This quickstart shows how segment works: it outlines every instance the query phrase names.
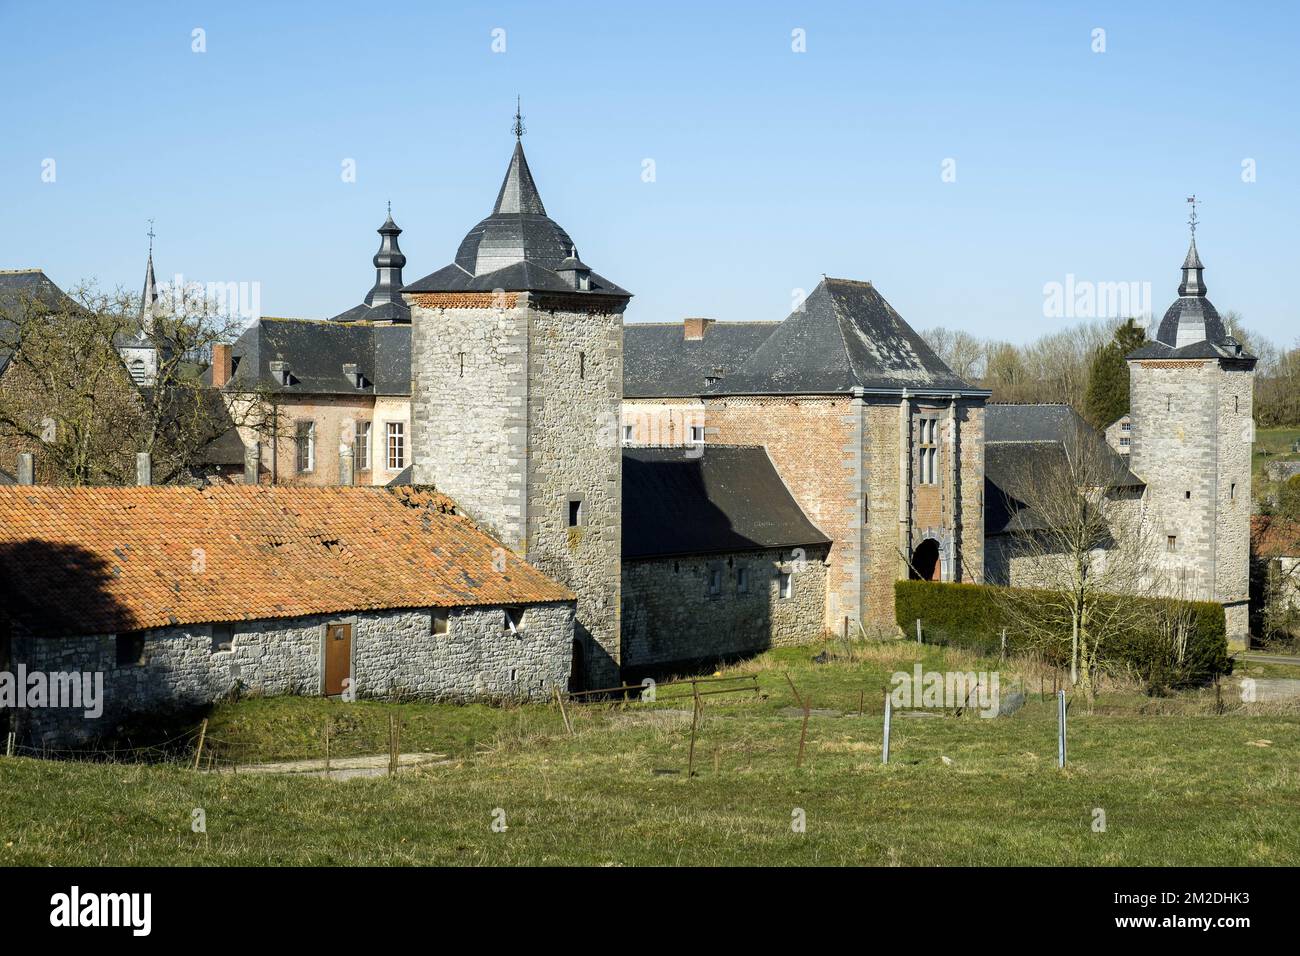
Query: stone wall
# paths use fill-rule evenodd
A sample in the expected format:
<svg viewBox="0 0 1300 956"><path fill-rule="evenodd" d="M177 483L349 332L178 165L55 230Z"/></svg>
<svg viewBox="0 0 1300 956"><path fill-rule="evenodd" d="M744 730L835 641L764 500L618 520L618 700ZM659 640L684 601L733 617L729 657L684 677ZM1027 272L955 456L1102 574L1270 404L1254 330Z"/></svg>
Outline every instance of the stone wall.
<svg viewBox="0 0 1300 956"><path fill-rule="evenodd" d="M20 632L14 635L11 670L24 663L29 673L83 671L103 673L105 713L97 720L86 720L81 710L49 709L15 710L19 733L34 745L61 746L113 736L115 726L130 714L210 703L228 694L239 682L246 693L321 695L324 684L322 648L326 624L352 623L352 687L360 698L406 695L430 699L524 698L543 699L568 683L575 611L571 602L528 605L518 634L506 629L503 607L451 608L447 634L433 634L430 609L401 609L232 623L230 650L214 649L211 625L183 625L147 631L142 664L116 665L116 636L40 637Z"/></svg>
<svg viewBox="0 0 1300 956"><path fill-rule="evenodd" d="M626 672L661 671L671 664L690 664L755 653L774 646L800 645L816 641L823 634L827 583L826 546L818 546L798 556L789 549L626 561L623 567L623 664ZM780 598L777 572L791 573L791 597ZM715 570L722 575L718 594L710 594L710 575ZM741 569L747 570L747 590L740 591Z"/></svg>

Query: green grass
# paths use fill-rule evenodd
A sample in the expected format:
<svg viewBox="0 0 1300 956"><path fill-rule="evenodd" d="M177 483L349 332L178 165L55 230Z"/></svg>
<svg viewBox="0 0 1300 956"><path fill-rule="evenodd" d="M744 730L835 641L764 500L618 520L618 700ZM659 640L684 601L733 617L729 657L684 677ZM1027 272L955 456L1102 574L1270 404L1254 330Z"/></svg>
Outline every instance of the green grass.
<svg viewBox="0 0 1300 956"><path fill-rule="evenodd" d="M1266 480L1265 470L1268 462L1300 459L1300 454L1293 453L1291 449L1296 441L1300 439L1300 428L1258 428L1255 434L1255 441L1252 454L1253 476L1257 483Z"/></svg>
<svg viewBox="0 0 1300 956"><path fill-rule="evenodd" d="M853 659L813 665L814 647L772 652L727 672L756 674L768 699L723 695L707 698L696 747L696 777L686 777L690 730L689 701L666 687L655 705L573 707L576 735L569 738L555 708L327 702L315 699L250 700L217 708L208 725L213 737L253 759L318 756L326 717L340 729L335 748L386 740L389 713L401 714L403 749L447 753L451 762L396 777L347 781L245 774L196 773L183 767L0 759L0 865L99 864L865 864L1300 865L1300 715L1278 711L1214 713L1212 691L1153 701L1123 685L1108 687L1093 714L1071 711L1069 769L1055 768L1055 706L1037 699L1038 674L1025 674L1031 699L1016 716L1001 719L895 717L890 765L880 765L881 693L890 673L921 657L928 669L993 669L962 653L898 644L857 646ZM785 672L814 706L847 713L809 720L804 766L794 769L802 719L782 715L793 702ZM190 831L195 807L206 812L207 833ZM790 828L795 808L806 813L806 833ZM491 829L495 808L505 811L506 832ZM1097 807L1106 813L1106 833L1091 829ZM1002 666L1003 692L1017 679ZM857 716L860 690L865 693L866 716Z"/></svg>

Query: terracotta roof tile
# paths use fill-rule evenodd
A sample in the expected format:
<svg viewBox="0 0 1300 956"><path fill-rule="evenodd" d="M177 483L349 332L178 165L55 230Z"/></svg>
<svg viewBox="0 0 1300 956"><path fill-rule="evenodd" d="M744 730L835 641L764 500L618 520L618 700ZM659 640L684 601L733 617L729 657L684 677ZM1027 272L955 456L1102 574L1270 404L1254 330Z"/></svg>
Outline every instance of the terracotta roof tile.
<svg viewBox="0 0 1300 956"><path fill-rule="evenodd" d="M1257 515L1251 517L1251 541L1252 551L1257 555L1264 558L1300 556L1300 523L1278 517Z"/></svg>
<svg viewBox="0 0 1300 956"><path fill-rule="evenodd" d="M200 489L183 487L73 488L34 486L0 487L0 585L6 609L42 634L108 633L182 623L256 619L391 608L525 603L574 600L574 594L525 562L456 511L454 502L442 495L410 489L225 485Z"/></svg>

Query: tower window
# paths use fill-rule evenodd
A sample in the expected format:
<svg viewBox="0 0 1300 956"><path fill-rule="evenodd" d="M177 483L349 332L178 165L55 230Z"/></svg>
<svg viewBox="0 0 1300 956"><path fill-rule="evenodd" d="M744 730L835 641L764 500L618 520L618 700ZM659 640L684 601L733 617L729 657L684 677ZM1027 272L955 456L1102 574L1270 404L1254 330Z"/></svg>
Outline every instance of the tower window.
<svg viewBox="0 0 1300 956"><path fill-rule="evenodd" d="M919 483L925 485L938 484L937 467L937 418L922 418L919 422L919 442L918 475Z"/></svg>
<svg viewBox="0 0 1300 956"><path fill-rule="evenodd" d="M1239 413L1239 397L1235 395L1233 396L1234 408L1234 413Z"/></svg>
<svg viewBox="0 0 1300 956"><path fill-rule="evenodd" d="M1185 499L1190 501L1191 497L1191 492L1192 491L1189 490L1185 491Z"/></svg>
<svg viewBox="0 0 1300 956"><path fill-rule="evenodd" d="M1167 553L1177 553L1177 536L1173 535L1169 535L1167 538Z"/></svg>
<svg viewBox="0 0 1300 956"><path fill-rule="evenodd" d="M705 430L703 425L691 425L689 431L690 443L696 445L703 444L705 440Z"/></svg>
<svg viewBox="0 0 1300 956"><path fill-rule="evenodd" d="M570 499L567 504L567 513L568 527L573 528L582 526L584 517L583 510L583 503L581 499Z"/></svg>
<svg viewBox="0 0 1300 956"><path fill-rule="evenodd" d="M579 379L585 379L585 352L580 351L578 355L579 361Z"/></svg>
<svg viewBox="0 0 1300 956"><path fill-rule="evenodd" d="M1237 486L1234 481L1230 486L1230 500L1235 500L1236 496L1236 490Z"/></svg>
<svg viewBox="0 0 1300 956"><path fill-rule="evenodd" d="M632 442L634 435L634 427L631 425L623 425L623 440L626 442Z"/></svg>
<svg viewBox="0 0 1300 956"><path fill-rule="evenodd" d="M465 356L465 352L458 352L459 372L459 377L464 377Z"/></svg>

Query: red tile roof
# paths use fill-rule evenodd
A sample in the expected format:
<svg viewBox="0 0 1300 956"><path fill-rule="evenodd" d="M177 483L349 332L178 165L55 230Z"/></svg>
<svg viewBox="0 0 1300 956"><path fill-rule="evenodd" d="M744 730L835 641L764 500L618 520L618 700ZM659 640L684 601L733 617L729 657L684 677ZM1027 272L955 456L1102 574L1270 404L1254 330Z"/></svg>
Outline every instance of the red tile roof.
<svg viewBox="0 0 1300 956"><path fill-rule="evenodd" d="M110 633L182 623L261 619L389 608L510 604L574 600L574 594L525 562L456 511L454 501L440 494L403 489L226 485L201 489L181 487L69 488L34 486L0 487L0 588L13 615L42 634Z"/></svg>
<svg viewBox="0 0 1300 956"><path fill-rule="evenodd" d="M1300 523L1277 517L1256 515L1251 517L1251 549L1256 555L1266 558L1300 556Z"/></svg>

